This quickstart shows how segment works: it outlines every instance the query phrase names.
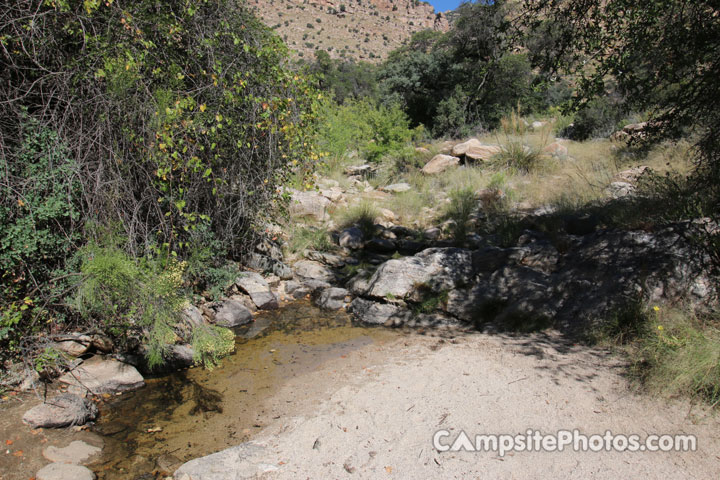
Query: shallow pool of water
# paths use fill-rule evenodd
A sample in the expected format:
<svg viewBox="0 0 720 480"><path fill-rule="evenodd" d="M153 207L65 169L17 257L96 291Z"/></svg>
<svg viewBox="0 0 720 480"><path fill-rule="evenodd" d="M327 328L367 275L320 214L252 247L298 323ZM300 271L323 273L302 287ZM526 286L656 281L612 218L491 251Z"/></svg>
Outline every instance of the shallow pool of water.
<svg viewBox="0 0 720 480"><path fill-rule="evenodd" d="M102 415L92 430L103 437L105 446L101 460L91 466L101 480L151 478L170 470L172 464L212 453L245 441L270 421L284 414L277 409L271 411L265 401L289 379L314 370L322 363L372 343L383 343L397 337L397 333L387 329L356 326L345 312L326 312L302 301L259 316L253 324L238 329L235 353L224 360L221 366L211 371L195 368L148 380L144 388L121 396L101 408Z"/></svg>

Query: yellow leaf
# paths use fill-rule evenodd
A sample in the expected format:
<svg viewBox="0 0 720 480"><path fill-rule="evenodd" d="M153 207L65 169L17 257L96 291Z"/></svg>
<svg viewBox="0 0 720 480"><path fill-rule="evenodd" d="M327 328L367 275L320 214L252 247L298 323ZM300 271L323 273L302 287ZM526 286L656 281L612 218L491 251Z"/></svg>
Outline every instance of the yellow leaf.
<svg viewBox="0 0 720 480"><path fill-rule="evenodd" d="M199 107L199 108L201 112L205 112L206 108L207 108L205 104L201 104Z"/></svg>

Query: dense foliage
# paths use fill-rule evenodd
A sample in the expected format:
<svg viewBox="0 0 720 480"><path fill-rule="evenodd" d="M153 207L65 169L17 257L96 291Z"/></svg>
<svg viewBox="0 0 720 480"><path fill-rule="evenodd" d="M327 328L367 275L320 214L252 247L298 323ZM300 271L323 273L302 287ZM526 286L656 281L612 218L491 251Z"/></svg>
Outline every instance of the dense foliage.
<svg viewBox="0 0 720 480"><path fill-rule="evenodd" d="M95 237L87 222L119 230L124 241L119 262L129 264L147 256L165 259L160 268L173 269L175 256L181 260L197 250L196 241L211 239L218 247L217 255L239 255L279 198L277 187L297 170L305 171L316 158L309 140L313 132L313 106L317 99L306 79L288 67L286 47L244 9L231 0L102 2L95 0L22 0L5 5L0 21L0 226L0 260L3 270L0 327L0 338L7 342L47 324L56 325L69 310L64 300L74 287L56 288L60 279L79 277L80 283L92 280L86 268L68 264L75 250ZM90 318L102 314L89 308Z"/></svg>

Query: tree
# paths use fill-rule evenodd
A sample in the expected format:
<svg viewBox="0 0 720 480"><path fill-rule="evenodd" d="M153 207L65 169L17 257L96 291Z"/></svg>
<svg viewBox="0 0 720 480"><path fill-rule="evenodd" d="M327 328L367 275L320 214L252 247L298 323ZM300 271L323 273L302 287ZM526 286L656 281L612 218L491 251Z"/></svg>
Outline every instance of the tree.
<svg viewBox="0 0 720 480"><path fill-rule="evenodd" d="M651 139L673 138L691 131L697 134L702 166L711 170L715 179L720 165L720 38L720 3L716 0L649 0L640 2L629 0L525 0L521 25L535 32L544 31L543 49L534 49L536 61L547 70L570 72L579 76L577 104L582 105L603 92L606 79L613 78L631 106L651 113Z"/></svg>

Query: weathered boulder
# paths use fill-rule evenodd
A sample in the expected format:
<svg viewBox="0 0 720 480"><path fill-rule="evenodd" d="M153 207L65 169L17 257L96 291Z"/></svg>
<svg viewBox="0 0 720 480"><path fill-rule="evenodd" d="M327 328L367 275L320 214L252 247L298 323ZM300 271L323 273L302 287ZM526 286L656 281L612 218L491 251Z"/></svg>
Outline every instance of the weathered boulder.
<svg viewBox="0 0 720 480"><path fill-rule="evenodd" d="M345 304L345 298L349 295L349 291L343 288L331 287L320 291L319 295L314 299L314 303L321 308L329 310L337 310L342 308Z"/></svg>
<svg viewBox="0 0 720 480"><path fill-rule="evenodd" d="M280 260L273 258L270 256L254 252L250 252L245 258L245 263L247 267L263 272L270 273L270 272L282 279L288 279L292 277L292 271L289 266L284 263Z"/></svg>
<svg viewBox="0 0 720 480"><path fill-rule="evenodd" d="M359 321L370 324L391 325L397 322L402 324L404 320L408 315L408 311L396 305L376 302L370 300L359 298L355 298L349 306L354 315Z"/></svg>
<svg viewBox="0 0 720 480"><path fill-rule="evenodd" d="M292 298L299 299L303 298L311 293L312 289L296 281L289 280L283 283L283 289L285 294L292 297Z"/></svg>
<svg viewBox="0 0 720 480"><path fill-rule="evenodd" d="M258 478L264 474L279 469L274 465L266 463L266 448L256 443L246 442L214 454L192 460L180 466L174 473L173 480L236 480Z"/></svg>
<svg viewBox="0 0 720 480"><path fill-rule="evenodd" d="M477 139L471 138L470 140L456 145L452 149L452 155L457 156L464 156L469 159L473 160L488 161L494 156L501 152L501 148L493 145L485 145Z"/></svg>
<svg viewBox="0 0 720 480"><path fill-rule="evenodd" d="M355 227L352 227L345 229L340 233L338 238L338 242L341 247L347 248L353 250L361 249L364 244L364 237L362 232L359 228Z"/></svg>
<svg viewBox="0 0 720 480"><path fill-rule="evenodd" d="M310 191L306 192L294 191L292 193L289 209L291 214L295 217L309 217L317 221L326 221L329 217L327 210L332 203L329 199L316 192Z"/></svg>
<svg viewBox="0 0 720 480"><path fill-rule="evenodd" d="M92 341L90 337L85 335L77 336L61 339L54 342L54 348L71 356L78 357L83 355L89 350Z"/></svg>
<svg viewBox="0 0 720 480"><path fill-rule="evenodd" d="M254 272L241 272L235 282L238 288L248 294L255 305L260 309L269 310L278 308L278 303L276 298L265 279L260 275Z"/></svg>
<svg viewBox="0 0 720 480"><path fill-rule="evenodd" d="M345 259L337 255L325 252L321 252L310 250L306 250L302 253L306 259L316 261L337 268L342 268L345 264Z"/></svg>
<svg viewBox="0 0 720 480"><path fill-rule="evenodd" d="M636 192L636 188L633 184L626 182L619 182L612 182L606 190L607 194L612 198L617 199L627 197L632 195Z"/></svg>
<svg viewBox="0 0 720 480"><path fill-rule="evenodd" d="M369 281L367 295L380 298L396 298L401 299L408 298L419 286L435 291L454 288L469 283L473 276L472 251L454 248L430 248L413 256L390 260L381 265Z"/></svg>
<svg viewBox="0 0 720 480"><path fill-rule="evenodd" d="M447 155L439 154L434 156L430 161L423 166L422 171L424 174L431 175L438 174L443 172L449 168L459 165L460 161L461 160L457 157Z"/></svg>
<svg viewBox="0 0 720 480"><path fill-rule="evenodd" d="M305 279L319 280L325 282L329 282L334 280L335 276L333 272L319 262L308 260L301 260L292 265L296 275Z"/></svg>
<svg viewBox="0 0 720 480"><path fill-rule="evenodd" d="M36 473L35 478L37 480L94 480L96 477L94 473L84 466L61 463L53 463L44 467Z"/></svg>
<svg viewBox="0 0 720 480"><path fill-rule="evenodd" d="M215 324L219 326L228 327L234 327L244 325L251 322L253 318L252 313L248 308L239 301L230 299L220 302L215 315Z"/></svg>
<svg viewBox="0 0 720 480"><path fill-rule="evenodd" d="M88 463L102 451L101 448L91 445L83 441L75 440L65 447L61 448L53 446L49 446L43 450L42 455L51 462L80 465Z"/></svg>
<svg viewBox="0 0 720 480"><path fill-rule="evenodd" d="M98 414L98 410L94 403L88 399L84 399L77 395L66 393L46 400L45 402L34 407L27 411L23 417L23 422L34 428L60 428L75 425L82 425L90 421L95 420Z"/></svg>
<svg viewBox="0 0 720 480"><path fill-rule="evenodd" d="M185 322L190 325L194 327L200 326L205 323L202 313L196 306L190 304L183 309L182 313L182 317Z"/></svg>
<svg viewBox="0 0 720 480"><path fill-rule="evenodd" d="M96 356L84 362L74 369L62 376L59 381L88 391L93 394L108 393L112 394L136 389L142 387L145 383L142 376L135 367L112 359L106 359Z"/></svg>
<svg viewBox="0 0 720 480"><path fill-rule="evenodd" d="M375 166L368 164L364 164L360 165L347 166L344 172L346 175L353 176L367 177L368 176L375 172L376 168Z"/></svg>

